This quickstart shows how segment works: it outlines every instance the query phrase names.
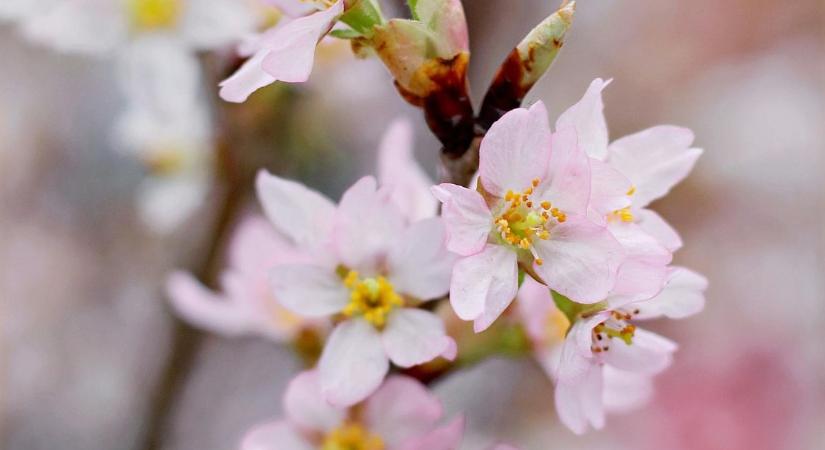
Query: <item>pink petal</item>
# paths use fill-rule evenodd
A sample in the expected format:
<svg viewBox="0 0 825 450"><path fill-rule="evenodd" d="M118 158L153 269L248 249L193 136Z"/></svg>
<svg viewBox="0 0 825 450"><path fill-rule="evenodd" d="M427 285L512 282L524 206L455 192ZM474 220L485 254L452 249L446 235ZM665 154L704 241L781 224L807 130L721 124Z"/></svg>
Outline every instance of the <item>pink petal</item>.
<svg viewBox="0 0 825 450"><path fill-rule="evenodd" d="M332 332L327 341L318 365L320 371L322 394L328 402L337 407L351 406L365 399L379 387L389 368L389 363L379 334L372 325L361 319L349 319L339 324Z"/></svg>
<svg viewBox="0 0 825 450"><path fill-rule="evenodd" d="M438 203L429 192L433 182L414 159L412 143L413 139L413 132L411 122L407 119L396 119L390 125L381 142L378 155L378 178L381 185L390 188L392 200L409 220L417 220L436 216Z"/></svg>
<svg viewBox="0 0 825 450"><path fill-rule="evenodd" d="M629 180L616 170L604 162L590 158L590 164L591 182L590 207L601 215L605 215L617 210L622 209L631 205L631 197L627 195L632 186Z"/></svg>
<svg viewBox="0 0 825 450"><path fill-rule="evenodd" d="M531 180L544 177L550 155L550 131L546 109L540 100L528 109L520 108L512 110L492 125L482 141L479 152L479 172L481 183L488 192L497 197L504 197L508 189L521 191L530 186Z"/></svg>
<svg viewBox="0 0 825 450"><path fill-rule="evenodd" d="M604 409L602 403L603 380L601 367L593 364L580 378L567 382L560 381L557 385L555 391L555 402L557 413L562 423L575 433L579 435L584 434L590 426L596 429L601 429L605 424Z"/></svg>
<svg viewBox="0 0 825 450"><path fill-rule="evenodd" d="M447 228L447 249L462 256L468 256L480 252L485 245L492 225L492 215L482 196L476 191L452 184L445 183L432 188L433 195L443 203L442 215Z"/></svg>
<svg viewBox="0 0 825 450"><path fill-rule="evenodd" d="M483 251L475 255L463 258L454 267L450 291L450 302L457 315L464 320L474 320L482 314L488 302L493 301L497 303L512 301L517 291L517 266L515 253L509 249L498 245L488 245Z"/></svg>
<svg viewBox="0 0 825 450"><path fill-rule="evenodd" d="M233 74L219 83L220 89L219 94L222 99L229 102L238 103L245 102L251 94L257 90L275 82L276 78L270 75L263 70L262 64L269 52L266 48L258 51L249 59Z"/></svg>
<svg viewBox="0 0 825 450"><path fill-rule="evenodd" d="M639 408L649 402L653 394L653 386L651 377L647 375L624 371L620 370L606 364L603 368L604 383L603 400L605 409L610 412L628 412Z"/></svg>
<svg viewBox="0 0 825 450"><path fill-rule="evenodd" d="M256 180L256 187L259 200L267 217L277 230L294 241L298 245L316 248L327 242L331 234L333 214L335 210L334 204L321 194L297 182L288 180L272 175L262 169L258 174Z"/></svg>
<svg viewBox="0 0 825 450"><path fill-rule="evenodd" d="M284 396L284 409L291 422L305 429L315 431L329 431L339 425L344 419L347 411L332 407L321 395L320 375L316 369L300 373L290 382Z"/></svg>
<svg viewBox="0 0 825 450"><path fill-rule="evenodd" d="M603 353L605 362L619 369L643 374L654 375L666 369L672 363L672 354L677 348L676 344L672 341L649 331L637 328L634 333L632 344L628 345L617 339L613 339L608 351Z"/></svg>
<svg viewBox="0 0 825 450"><path fill-rule="evenodd" d="M599 365L593 356L591 349L593 328L609 317L609 312L603 312L586 319L577 321L570 329L561 349L557 371L554 378L560 383L573 383L583 378L593 365Z"/></svg>
<svg viewBox="0 0 825 450"><path fill-rule="evenodd" d="M364 419L370 430L381 436L387 446L394 448L402 441L429 431L442 416L443 412L440 400L423 385L415 379L404 376L396 375L387 378L383 385L373 394L365 404Z"/></svg>
<svg viewBox="0 0 825 450"><path fill-rule="evenodd" d="M627 257L651 264L665 265L671 262L672 258L672 253L662 245L652 236L645 232L643 228L634 223L629 223L619 221L608 223L608 228L611 233L622 246Z"/></svg>
<svg viewBox="0 0 825 450"><path fill-rule="evenodd" d="M528 334L534 341L539 342L544 341L547 330L547 320L550 313L556 309L548 287L542 284L537 282L530 277L526 277L518 292L516 305L519 316Z"/></svg>
<svg viewBox="0 0 825 450"><path fill-rule="evenodd" d="M270 281L273 293L283 306L297 314L307 317L319 317L328 316L342 311L349 302L349 291L332 268L309 265L281 265L273 268L270 273Z"/></svg>
<svg viewBox="0 0 825 450"><path fill-rule="evenodd" d="M450 348L452 339L446 333L444 323L440 317L430 312L412 308L402 308L391 312L386 325L381 335L385 351L390 360L399 367L406 368L425 363L434 359Z"/></svg>
<svg viewBox="0 0 825 450"><path fill-rule="evenodd" d="M568 215L578 214L582 215L586 213L591 193L590 159L582 150L578 144L574 129L568 127L560 129L552 135L552 149L548 172L546 178L538 188L535 195L538 199L550 201L552 205Z"/></svg>
<svg viewBox="0 0 825 450"><path fill-rule="evenodd" d="M560 116L556 123L556 129L571 127L575 128L579 143L584 150L586 154L594 158L603 160L607 157L608 139L608 132L603 112L602 91L610 82L597 78L591 83L582 99L571 107Z"/></svg>
<svg viewBox="0 0 825 450"><path fill-rule="evenodd" d="M240 445L240 450L314 450L316 447L309 442L295 429L287 421L278 421L270 423L259 425L250 430L244 437Z"/></svg>
<svg viewBox="0 0 825 450"><path fill-rule="evenodd" d="M395 245L391 248L387 261L389 279L397 291L424 300L434 299L445 295L449 290L452 268L456 257L445 248L446 233L444 225L440 218L431 218L417 222L408 227L401 235L396 237Z"/></svg>
<svg viewBox="0 0 825 450"><path fill-rule="evenodd" d="M196 280L191 274L179 271L171 274L166 282L166 290L172 304L178 314L185 320L195 326L220 334L228 336L236 336L244 334L250 331L252 320L244 309L209 290Z"/></svg>
<svg viewBox="0 0 825 450"><path fill-rule="evenodd" d="M271 267L277 263L283 263L300 262L307 259L298 253L292 243L274 229L271 223L259 216L247 216L242 219L233 232L228 251L229 255L230 266L242 273L252 275L261 275L265 277Z"/></svg>
<svg viewBox="0 0 825 450"><path fill-rule="evenodd" d="M653 298L661 291L667 278L668 270L664 264L652 264L636 259L627 259L620 267L617 276L616 284L606 300L612 309L630 303Z"/></svg>
<svg viewBox="0 0 825 450"><path fill-rule="evenodd" d="M318 41L327 34L344 10L343 0L340 0L329 8L294 20L279 28L280 32L275 35L269 43L269 52L264 59L262 65L263 69L278 81L291 82L303 82L308 79L314 62L315 50Z"/></svg>
<svg viewBox="0 0 825 450"><path fill-rule="evenodd" d="M599 226L580 216L568 216L566 221L554 227L551 231L549 240L538 240L534 242L535 251L544 261L543 266L535 265L535 269L549 287L578 302L595 303L604 300L614 285L617 269L623 259L623 252L621 246L606 228Z"/></svg>
<svg viewBox="0 0 825 450"><path fill-rule="evenodd" d="M461 443L463 437L465 425L465 420L463 416L455 419L447 425L437 428L423 436L414 438L404 443L398 447L398 450L457 450Z"/></svg>
<svg viewBox="0 0 825 450"><path fill-rule="evenodd" d="M634 305L639 311L635 318L642 319L655 318L663 316L674 319L681 319L695 314L701 311L704 307L705 302L704 293L708 285L707 279L703 276L686 268L680 267L675 267L668 274L668 278L665 286L657 296L647 301L638 303Z"/></svg>
<svg viewBox="0 0 825 450"><path fill-rule="evenodd" d="M674 252L682 247L683 243L678 233L660 216L654 211L647 209L641 209L634 212L639 226L647 233L652 236L661 244L670 251Z"/></svg>
<svg viewBox="0 0 825 450"><path fill-rule="evenodd" d="M353 269L370 272L377 270L404 229L404 220L401 214L390 201L385 191L378 191L376 181L372 176L362 178L344 193L335 216L334 233L334 244L342 263Z"/></svg>
<svg viewBox="0 0 825 450"><path fill-rule="evenodd" d="M689 129L672 126L657 126L620 139L611 144L609 150L609 163L632 181L636 189L633 199L634 207L641 208L647 206L650 202L667 194L671 188L687 176L702 153L702 149L690 148L694 138L693 134Z"/></svg>

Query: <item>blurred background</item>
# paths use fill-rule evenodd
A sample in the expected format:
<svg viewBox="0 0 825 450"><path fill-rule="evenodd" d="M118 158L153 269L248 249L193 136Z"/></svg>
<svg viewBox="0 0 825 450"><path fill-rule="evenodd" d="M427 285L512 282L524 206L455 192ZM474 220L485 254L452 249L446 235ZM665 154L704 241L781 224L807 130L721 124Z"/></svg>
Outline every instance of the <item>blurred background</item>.
<svg viewBox="0 0 825 450"><path fill-rule="evenodd" d="M355 60L345 44L324 44L309 84L268 88L241 106L218 102L212 82L232 73L226 57L204 57L204 90L212 118L220 125L217 174L196 210L172 229L148 226L135 197L147 174L146 164L113 149L115 119L124 102L111 60L56 52L26 40L13 22L0 25L0 324L0 448L11 450L230 449L249 426L279 414L283 387L301 363L290 350L256 337L227 339L199 332L176 321L161 290L167 271L187 267L206 280L219 268L222 241L214 239L232 225L231 214L255 207L250 176L259 167L300 180L334 198L361 175L374 172L376 147L390 117L409 116L416 125L416 156L435 177L438 146L425 127L419 111L401 101L378 60ZM675 259L711 279L706 311L687 320L653 324L653 328L681 343L675 365L657 379L654 402L638 412L610 417L606 429L578 438L558 424L552 405L552 385L532 361L497 359L456 374L435 386L451 415L464 411L470 420L463 450L475 450L500 440L533 449L822 449L825 435L825 180L825 6L820 0L780 3L763 0L599 0L581 0L564 51L527 100L545 100L553 118L577 100L594 77L615 79L604 95L611 140L662 122L691 127L705 152L692 175L663 201L652 205L681 232L686 243ZM482 94L500 62L526 32L560 5L544 0L466 0L472 47L471 78L475 95Z"/></svg>

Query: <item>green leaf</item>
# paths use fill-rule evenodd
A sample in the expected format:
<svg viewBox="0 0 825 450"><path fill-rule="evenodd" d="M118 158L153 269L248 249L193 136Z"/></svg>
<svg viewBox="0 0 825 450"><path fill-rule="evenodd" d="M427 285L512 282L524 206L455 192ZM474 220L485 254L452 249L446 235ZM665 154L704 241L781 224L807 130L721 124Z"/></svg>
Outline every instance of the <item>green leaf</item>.
<svg viewBox="0 0 825 450"><path fill-rule="evenodd" d="M372 37L374 27L382 25L385 21L378 4L375 0L355 0L347 9L345 13L341 16L340 21L348 25L354 30L366 37Z"/></svg>
<svg viewBox="0 0 825 450"><path fill-rule="evenodd" d="M553 299L556 306L567 318L572 326L574 323L585 315L592 314L606 309L608 305L605 301L593 304L583 304L575 302L567 297L555 291L550 290Z"/></svg>

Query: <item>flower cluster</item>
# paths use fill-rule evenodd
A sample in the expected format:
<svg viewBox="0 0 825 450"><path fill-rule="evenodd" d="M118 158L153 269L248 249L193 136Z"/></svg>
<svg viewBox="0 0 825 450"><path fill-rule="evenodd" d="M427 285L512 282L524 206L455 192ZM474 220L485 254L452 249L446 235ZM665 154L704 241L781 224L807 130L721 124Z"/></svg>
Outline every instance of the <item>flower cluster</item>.
<svg viewBox="0 0 825 450"><path fill-rule="evenodd" d="M115 55L129 105L118 121L117 135L124 148L143 160L153 176L143 188L144 211L157 228L170 229L202 201L209 185L214 133L202 94L198 52L235 44L245 63L219 85L222 99L242 103L255 91L274 82L304 83L311 74L317 44L329 36L349 40L357 56L376 55L386 66L404 100L423 109L429 127L442 144L442 160L451 182L436 185L414 161L411 124L398 120L390 126L378 152L377 177L364 176L345 191L338 203L298 182L260 170L254 184L264 217L249 215L240 221L228 250L228 266L219 281L222 292L213 292L183 270L169 276L166 288L175 310L192 324L226 335L259 334L277 342L294 344L314 367L292 380L283 400L286 419L254 428L241 444L243 449L455 450L465 428L462 416L441 427L442 406L415 374L442 375L459 366L466 333L447 333L471 321L474 333L496 333L494 323L503 317L525 330L530 349L555 384L555 404L560 420L576 434L604 426L606 413L636 408L651 396L653 376L667 368L677 347L671 340L637 327L639 321L665 317L679 320L702 310L706 278L671 261L683 243L677 232L648 206L686 177L703 151L692 147L693 132L674 126L657 126L609 143L601 93L610 82L594 80L581 100L562 114L552 127L543 102L518 108L527 91L553 62L572 20L575 2L566 3L529 33L501 66L476 115L468 94L469 40L460 0L410 0L410 19L385 19L377 0L268 0L266 7L253 0L41 0L29 3L9 2L0 14L17 19L28 37L64 51ZM307 339L319 345L316 353L307 347Z"/></svg>
<svg viewBox="0 0 825 450"><path fill-rule="evenodd" d="M691 147L693 136L689 130L668 126L654 127L608 144L600 91L608 84L599 79L593 82L582 100L561 115L551 132L542 102L510 112L492 126L481 145L478 187L474 190L446 183L432 189L443 203L448 232L447 247L461 257L452 274L450 297L454 310L462 319L474 321L476 331L482 331L504 312L516 295L522 273L536 280L523 284L519 308L544 366L557 383L555 400L561 420L576 433L603 426L605 408L622 409L641 402L650 390L650 377L668 367L676 345L669 340L636 327L634 321L659 317L682 318L702 310L707 280L688 269L669 266L673 252L682 245L679 236L659 215L645 208L652 201L663 196L689 172L702 151Z"/></svg>

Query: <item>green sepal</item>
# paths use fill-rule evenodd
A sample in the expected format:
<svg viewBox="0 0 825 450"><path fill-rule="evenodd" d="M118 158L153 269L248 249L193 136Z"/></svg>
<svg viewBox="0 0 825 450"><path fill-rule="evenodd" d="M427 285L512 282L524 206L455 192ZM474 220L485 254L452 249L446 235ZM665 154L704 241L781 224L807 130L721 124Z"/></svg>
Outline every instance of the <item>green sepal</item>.
<svg viewBox="0 0 825 450"><path fill-rule="evenodd" d="M353 29L334 29L328 34L331 36L340 39L349 40L363 37L363 34Z"/></svg>
<svg viewBox="0 0 825 450"><path fill-rule="evenodd" d="M351 3L347 2L346 12L341 16L339 20L348 25L357 32L366 37L372 37L374 27L382 25L385 21L378 3L374 0L353 0Z"/></svg>
<svg viewBox="0 0 825 450"><path fill-rule="evenodd" d="M583 304L575 302L567 297L551 289L550 291L556 307L566 316L571 325L584 316L596 313L605 310L608 306L605 300L594 304Z"/></svg>

